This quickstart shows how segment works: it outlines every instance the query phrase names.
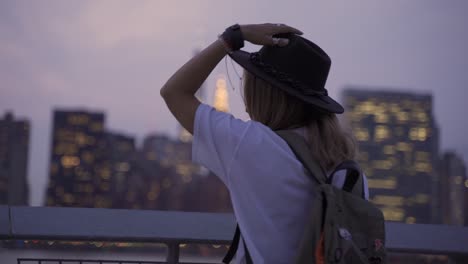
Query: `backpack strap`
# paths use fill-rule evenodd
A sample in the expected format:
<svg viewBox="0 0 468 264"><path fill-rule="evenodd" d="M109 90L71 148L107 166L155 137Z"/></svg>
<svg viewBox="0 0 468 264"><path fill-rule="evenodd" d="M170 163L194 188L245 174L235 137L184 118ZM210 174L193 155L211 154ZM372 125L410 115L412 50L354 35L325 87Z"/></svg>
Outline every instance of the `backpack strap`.
<svg viewBox="0 0 468 264"><path fill-rule="evenodd" d="M315 160L312 155L310 151L309 146L305 139L301 136L295 132L291 131L283 130L275 131L289 146L293 152L299 160L308 171L309 172L309 176L319 183L319 185L327 183L327 178L325 172Z"/></svg>
<svg viewBox="0 0 468 264"><path fill-rule="evenodd" d="M231 242L231 244L227 253L223 259L222 262L226 264L230 263L234 257L237 251L239 243L240 243L241 234L240 229L238 224L237 223L234 236ZM246 264L253 264L250 254L246 246L245 241L243 241L244 248L245 254Z"/></svg>
<svg viewBox="0 0 468 264"><path fill-rule="evenodd" d="M346 160L337 166L333 172L328 179L328 183L332 183L334 175L338 171L342 170L346 170L346 176L344 184L342 189L346 191L360 196L365 200L365 194L364 190L362 172L359 166L355 161L351 160Z"/></svg>

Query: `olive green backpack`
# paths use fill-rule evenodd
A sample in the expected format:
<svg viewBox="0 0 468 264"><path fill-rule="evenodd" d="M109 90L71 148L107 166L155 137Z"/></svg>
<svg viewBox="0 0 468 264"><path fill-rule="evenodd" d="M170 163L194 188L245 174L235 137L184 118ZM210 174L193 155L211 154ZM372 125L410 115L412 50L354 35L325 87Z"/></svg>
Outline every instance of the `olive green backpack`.
<svg viewBox="0 0 468 264"><path fill-rule="evenodd" d="M304 139L294 132L278 131L277 134L284 139L307 170L310 177L318 183L317 190L317 202L310 214L308 222L300 245L295 263L302 264L337 263L360 263L381 264L386 263L385 234L384 218L382 212L374 205L365 199L362 174L357 164L353 161L345 161L338 166L328 179L321 168L313 158ZM331 184L335 172L343 169L347 170L346 178L342 190Z"/></svg>
<svg viewBox="0 0 468 264"><path fill-rule="evenodd" d="M327 263L346 264L350 263L357 264L365 263L372 264L383 264L388 263L386 259L384 218L382 212L375 206L365 199L362 174L357 164L353 161L346 161L340 164L328 179L321 168L312 156L307 143L301 136L294 132L286 131L275 131L279 136L285 140L306 169L310 178L318 183L316 187L316 198L315 205L309 215L309 220L300 243L296 259L290 263L305 264L320 264ZM222 263L230 263L236 253L241 235L238 225L229 250ZM347 173L342 190L331 184L335 172L345 169ZM248 250L244 244L247 264L253 263Z"/></svg>

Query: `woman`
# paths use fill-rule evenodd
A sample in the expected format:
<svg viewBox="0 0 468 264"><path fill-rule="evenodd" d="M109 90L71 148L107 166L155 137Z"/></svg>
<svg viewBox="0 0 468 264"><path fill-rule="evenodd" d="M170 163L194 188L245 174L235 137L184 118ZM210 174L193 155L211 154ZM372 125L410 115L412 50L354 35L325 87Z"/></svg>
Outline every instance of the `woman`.
<svg viewBox="0 0 468 264"><path fill-rule="evenodd" d="M299 36L303 32L283 24L261 24L257 25L235 25L228 28L218 39L179 69L161 89L161 94L173 115L194 136L192 153L194 161L210 169L224 182L229 190L235 215L242 233L239 249L236 255L236 263L245 263L246 251L254 263L291 263L295 256L299 242L307 220L306 214L310 211L314 201L313 188L315 184L305 173L303 165L298 161L286 142L273 131L280 130L291 130L297 132L307 140L312 154L322 168L330 174L341 161L353 159L355 152L354 144L342 131L335 115L344 111L341 105L328 96L325 84L331 62L327 54L315 44ZM226 113L218 112L211 107L200 103L194 94L222 58L228 54L244 68L244 99L251 121L241 121ZM264 47L257 53L248 53L240 50L243 46L244 40ZM333 180L336 185L343 185L345 172L339 170Z"/></svg>

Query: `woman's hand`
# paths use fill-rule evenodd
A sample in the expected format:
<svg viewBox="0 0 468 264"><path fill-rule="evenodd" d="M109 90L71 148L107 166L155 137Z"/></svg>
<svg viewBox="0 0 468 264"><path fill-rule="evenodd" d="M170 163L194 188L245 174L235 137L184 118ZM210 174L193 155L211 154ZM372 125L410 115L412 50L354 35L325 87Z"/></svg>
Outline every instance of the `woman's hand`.
<svg viewBox="0 0 468 264"><path fill-rule="evenodd" d="M240 26L244 39L245 40L258 45L271 45L286 46L289 42L289 40L285 38L277 38L272 36L283 33L292 33L300 35L304 34L300 30L283 24L278 24L266 23L264 24L258 24L242 25Z"/></svg>

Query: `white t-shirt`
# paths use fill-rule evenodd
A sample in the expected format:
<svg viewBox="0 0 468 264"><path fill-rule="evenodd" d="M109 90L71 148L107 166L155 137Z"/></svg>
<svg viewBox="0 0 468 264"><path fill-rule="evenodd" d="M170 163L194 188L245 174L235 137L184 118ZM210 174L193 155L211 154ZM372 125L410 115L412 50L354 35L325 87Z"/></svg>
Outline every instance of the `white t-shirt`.
<svg viewBox="0 0 468 264"><path fill-rule="evenodd" d="M261 123L253 121L243 121L235 118L230 114L219 112L207 105L202 104L197 108L194 124L194 135L192 151L192 160L206 167L218 176L226 185L230 193L235 216L252 259L255 264L269 263L290 263L296 255L299 242L314 200L313 186L317 184L305 174L304 167L296 157L285 141L269 128ZM245 263L245 256L242 238L234 262L239 263ZM336 173L333 179L335 186L341 187L345 179L345 170ZM368 197L367 183L364 179L364 186L366 197Z"/></svg>

